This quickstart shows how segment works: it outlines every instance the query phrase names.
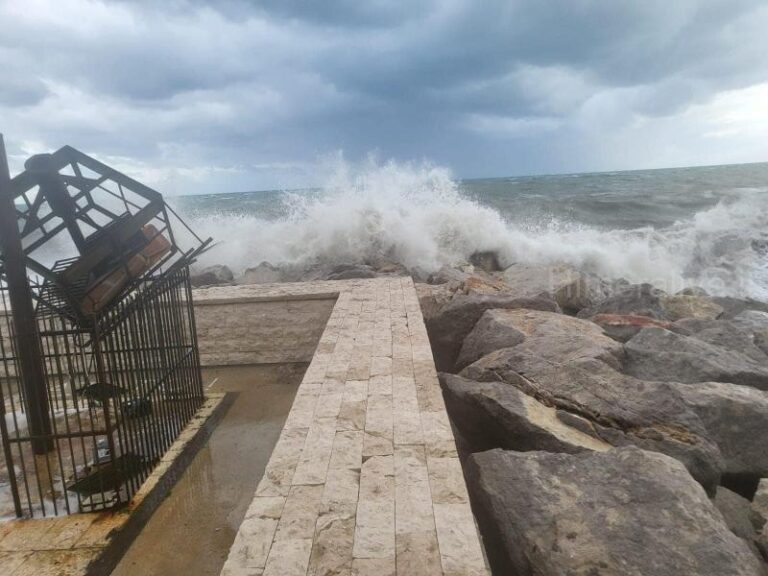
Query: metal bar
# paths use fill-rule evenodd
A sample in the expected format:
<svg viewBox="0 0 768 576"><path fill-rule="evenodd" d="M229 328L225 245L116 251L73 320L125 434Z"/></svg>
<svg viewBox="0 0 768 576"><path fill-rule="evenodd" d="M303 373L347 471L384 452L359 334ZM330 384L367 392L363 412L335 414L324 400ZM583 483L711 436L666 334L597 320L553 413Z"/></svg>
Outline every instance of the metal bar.
<svg viewBox="0 0 768 576"><path fill-rule="evenodd" d="M17 350L20 360L21 375L27 403L29 428L35 436L43 437L33 442L33 450L35 454L44 454L53 448L52 443L44 437L50 435L51 428L50 416L46 409L48 402L39 340L32 301L32 295L27 274L21 242L15 217L16 212L10 188L10 177L4 143L0 134L0 245L3 251L5 272L18 345Z"/></svg>

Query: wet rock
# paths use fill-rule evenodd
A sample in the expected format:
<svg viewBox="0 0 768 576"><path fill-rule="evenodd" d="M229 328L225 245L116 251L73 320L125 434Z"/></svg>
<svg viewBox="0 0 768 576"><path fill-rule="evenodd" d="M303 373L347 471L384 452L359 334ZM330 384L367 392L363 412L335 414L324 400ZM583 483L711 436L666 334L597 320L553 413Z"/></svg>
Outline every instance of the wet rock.
<svg viewBox="0 0 768 576"><path fill-rule="evenodd" d="M508 286L507 291L511 294L524 297L534 297L544 293L551 295L566 312L575 313L583 308L594 305L605 298L610 292L609 286L597 277L580 271L573 267L563 264L548 266L521 264L514 264L503 271L499 278Z"/></svg>
<svg viewBox="0 0 768 576"><path fill-rule="evenodd" d="M655 288L649 284L628 285L594 306L581 310L578 314L578 318L591 318L599 314L630 315L645 316L660 320L672 320L663 306L662 299L667 295L663 291Z"/></svg>
<svg viewBox="0 0 768 576"><path fill-rule="evenodd" d="M526 337L525 333L521 332L508 317L509 310L494 310L486 310L463 342L456 364L457 370L461 369L489 353L502 348L512 347L523 342Z"/></svg>
<svg viewBox="0 0 768 576"><path fill-rule="evenodd" d="M677 389L687 405L697 414L705 429L707 436L717 444L724 461L724 472L733 475L759 477L768 476L768 451L765 444L765 433L768 429L768 394L753 388L726 383L707 382L694 384L678 384Z"/></svg>
<svg viewBox="0 0 768 576"><path fill-rule="evenodd" d="M706 320L687 318L674 323L671 329L676 332L693 337L716 346L736 351L749 357L758 362L768 364L768 354L756 344L757 341L762 342L758 335L753 333L748 323L741 325L735 320ZM742 314L764 314L756 311L749 311ZM768 323L765 328L768 332ZM765 318L768 320L768 313Z"/></svg>
<svg viewBox="0 0 768 576"><path fill-rule="evenodd" d="M708 491L713 492L720 479L723 463L718 447L710 438L701 420L694 410L688 406L677 385L660 382L647 382L622 374L599 360L591 359L578 359L566 364L556 365L547 358L539 358L535 353L515 354L515 348L498 350L467 367L461 375L469 379L481 381L502 381L519 389L535 398L541 403L558 409L558 417L569 425L615 446L633 445L667 454L683 462L690 472Z"/></svg>
<svg viewBox="0 0 768 576"><path fill-rule="evenodd" d="M672 322L655 320L647 316L608 314L598 314L590 319L604 330L606 335L620 342L626 342L644 327L654 326L667 329L672 329Z"/></svg>
<svg viewBox="0 0 768 576"><path fill-rule="evenodd" d="M468 295L483 294L509 294L509 288L504 282L486 275L481 276L474 274L467 277L461 286L461 292Z"/></svg>
<svg viewBox="0 0 768 576"><path fill-rule="evenodd" d="M696 286L690 286L692 287L687 287L683 289L676 293L677 295L694 296L709 296L709 294L704 288Z"/></svg>
<svg viewBox="0 0 768 576"><path fill-rule="evenodd" d="M385 256L367 258L364 264L369 266L376 271L378 275L395 276L406 276L410 275L408 268L402 264Z"/></svg>
<svg viewBox="0 0 768 576"><path fill-rule="evenodd" d="M240 281L241 284L254 284L275 283L283 281L283 274L280 269L265 261L260 263L258 266L246 269Z"/></svg>
<svg viewBox="0 0 768 576"><path fill-rule="evenodd" d="M476 267L486 272L493 272L503 270L499 262L499 258L497 253L493 251L481 251L475 252L469 257L469 262Z"/></svg>
<svg viewBox="0 0 768 576"><path fill-rule="evenodd" d="M756 544L758 533L756 526L759 522L759 517L751 508L751 504L749 500L721 486L717 488L717 493L713 501L716 507L722 515L728 528L737 536L745 541L752 552L759 559L763 559Z"/></svg>
<svg viewBox="0 0 768 576"><path fill-rule="evenodd" d="M730 319L747 310L755 310L763 312L768 312L768 303L748 298L744 299L729 297L713 297L712 300L724 309L721 318Z"/></svg>
<svg viewBox="0 0 768 576"><path fill-rule="evenodd" d="M515 347L517 354L531 354L552 363L564 363L576 358L599 358L618 368L619 364L618 359L622 354L622 346L618 343L605 335L600 327L591 322L556 313L532 310L487 310L477 322L464 341L456 363L457 371L486 355L502 348Z"/></svg>
<svg viewBox="0 0 768 576"><path fill-rule="evenodd" d="M457 295L432 318L426 324L437 368L440 372L452 370L465 338L485 311L491 309L514 309L523 308L555 312L559 312L559 307L553 300L544 297L538 298L518 298L507 295Z"/></svg>
<svg viewBox="0 0 768 576"><path fill-rule="evenodd" d="M353 265L344 265L336 266L326 277L327 280L335 280L358 279L375 278L377 274L374 268L368 265L360 264Z"/></svg>
<svg viewBox="0 0 768 576"><path fill-rule="evenodd" d="M693 574L700 576L759 576L764 569L744 542L728 529L721 515L678 461L661 454L628 447L599 453L563 454L493 450L469 456L465 471L479 523L484 534L491 567L496 574L514 574L518 576L609 576L635 576Z"/></svg>
<svg viewBox="0 0 768 576"><path fill-rule="evenodd" d="M663 309L670 320L678 320L682 318L709 319L716 319L723 313L724 309L706 296L700 295L695 295L677 294L663 297L661 301Z"/></svg>
<svg viewBox="0 0 768 576"><path fill-rule="evenodd" d="M430 274L427 280L427 283L432 284L441 284L450 283L463 284L470 275L466 272L447 265L440 268L437 272Z"/></svg>
<svg viewBox="0 0 768 576"><path fill-rule="evenodd" d="M495 448L502 448L520 451L542 450L556 452L577 453L586 450L606 451L611 446L595 437L563 423L557 416L556 409L542 404L513 386L500 382L478 382L442 372L440 378L448 411L452 421L459 430L470 452L477 452Z"/></svg>
<svg viewBox="0 0 768 576"><path fill-rule="evenodd" d="M211 286L226 284L231 284L234 280L234 275L230 268L224 265L214 265L202 269L199 273L193 273L190 277L190 281L193 287Z"/></svg>
<svg viewBox="0 0 768 576"><path fill-rule="evenodd" d="M764 390L768 389L768 367L737 351L710 344L692 336L686 336L656 327L650 327L643 329L625 344L625 371L629 374L641 379L671 381L686 383L716 381L752 386Z"/></svg>
<svg viewBox="0 0 768 576"><path fill-rule="evenodd" d="M438 314L443 307L452 299L455 293L455 288L452 290L449 284L443 284L433 285L421 283L416 283L415 287L421 308L423 318L425 322L431 319Z"/></svg>
<svg viewBox="0 0 768 576"><path fill-rule="evenodd" d="M765 531L766 527L768 524L768 478L765 478L759 481L758 487L751 503L751 508L753 515L750 517L754 520L756 529Z"/></svg>
<svg viewBox="0 0 768 576"><path fill-rule="evenodd" d="M751 335L754 345L761 349L764 353L768 355L768 312L763 312L755 310L745 310L734 317L732 321L737 327Z"/></svg>

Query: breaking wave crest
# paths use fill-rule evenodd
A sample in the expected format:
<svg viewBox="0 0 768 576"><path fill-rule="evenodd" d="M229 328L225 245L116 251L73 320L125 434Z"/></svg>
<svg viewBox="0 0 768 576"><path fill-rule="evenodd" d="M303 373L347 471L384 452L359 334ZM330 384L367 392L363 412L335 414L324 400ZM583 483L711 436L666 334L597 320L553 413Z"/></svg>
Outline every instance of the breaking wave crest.
<svg viewBox="0 0 768 576"><path fill-rule="evenodd" d="M358 170L342 163L320 192L310 193L281 193L278 197L280 217L262 217L258 214L199 214L190 216L196 227L221 243L207 254L201 264L222 263L237 271L267 261L273 264L355 263L384 258L429 272L445 265L465 261L474 251L496 251L505 266L517 262L544 264L568 263L609 279L624 278L632 282L650 282L671 292L695 284L714 294L768 298L768 196L765 190L743 189L725 193L719 203L667 228L608 229L555 219L533 222L500 212L467 196L446 169L427 165L370 162Z"/></svg>

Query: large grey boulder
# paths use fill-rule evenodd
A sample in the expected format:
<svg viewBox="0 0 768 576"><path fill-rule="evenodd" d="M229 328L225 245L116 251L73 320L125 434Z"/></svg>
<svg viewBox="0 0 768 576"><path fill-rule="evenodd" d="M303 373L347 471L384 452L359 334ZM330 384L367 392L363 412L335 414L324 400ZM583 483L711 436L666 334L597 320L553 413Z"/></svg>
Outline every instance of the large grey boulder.
<svg viewBox="0 0 768 576"><path fill-rule="evenodd" d="M643 327L655 326L670 329L674 326L670 321L656 320L647 316L610 314L597 314L589 319L602 328L605 334L614 339L620 342L626 342L639 332Z"/></svg>
<svg viewBox="0 0 768 576"><path fill-rule="evenodd" d="M768 393L754 388L726 383L707 382L694 384L680 384L675 387L686 403L697 415L705 428L707 436L716 443L723 457L725 473L739 476L768 477L768 450L766 446L766 434L768 430Z"/></svg>
<svg viewBox="0 0 768 576"><path fill-rule="evenodd" d="M717 304L723 308L723 312L720 317L725 319L729 319L733 318L747 310L755 310L764 312L768 312L768 303L749 298L743 299L732 297L713 297L712 300Z"/></svg>
<svg viewBox="0 0 768 576"><path fill-rule="evenodd" d="M666 296L665 292L655 288L649 284L627 285L602 301L591 307L581 310L578 314L578 318L590 318L599 314L631 315L646 316L660 320L672 320L665 309L662 301Z"/></svg>
<svg viewBox="0 0 768 576"><path fill-rule="evenodd" d="M683 462L693 476L712 494L718 482L724 465L718 447L710 438L698 415L688 405L678 390L678 386L662 382L647 382L622 374L597 359L583 359L557 365L530 355L515 355L513 348L496 351L469 366L461 373L465 378L481 381L502 381L532 396L543 404L558 409L558 418L565 423L614 446L633 445L667 454Z"/></svg>
<svg viewBox="0 0 768 576"><path fill-rule="evenodd" d="M327 280L365 279L369 278L373 278L377 276L376 270L371 266L363 264L353 264L349 265L340 265L335 267L326 277Z"/></svg>
<svg viewBox="0 0 768 576"><path fill-rule="evenodd" d="M520 354L533 354L552 363L564 363L577 358L598 358L616 367L623 352L622 345L604 334L602 329L594 323L557 313L523 309L515 310L505 310L495 309L484 312L464 341L456 363L457 371L488 354L502 348L515 347Z"/></svg>
<svg viewBox="0 0 768 576"><path fill-rule="evenodd" d="M752 510L750 501L725 487L719 486L713 502L722 515L728 528L737 536L743 539L756 557L762 560L762 556L757 546L758 534L758 527L762 524L758 514Z"/></svg>
<svg viewBox="0 0 768 576"><path fill-rule="evenodd" d="M692 318L708 320L717 318L723 313L724 309L707 296L700 294L679 294L661 297L661 303L662 307L667 317L671 320L678 320L682 318Z"/></svg>
<svg viewBox="0 0 768 576"><path fill-rule="evenodd" d="M196 287L211 286L229 284L234 281L234 275L230 268L224 265L212 265L204 268L198 272L191 273L190 280L192 286Z"/></svg>
<svg viewBox="0 0 768 576"><path fill-rule="evenodd" d="M427 283L436 285L449 283L459 285L463 283L471 274L451 266L444 265L437 271L428 276Z"/></svg>
<svg viewBox="0 0 768 576"><path fill-rule="evenodd" d="M502 382L479 382L443 372L439 376L448 412L454 425L459 431L470 452L477 452L495 448L502 448L520 451L542 450L556 452L577 453L586 450L606 451L611 445L576 428L567 425L557 417L557 409L543 404L515 387ZM589 427L589 422L585 421L583 427Z"/></svg>
<svg viewBox="0 0 768 576"><path fill-rule="evenodd" d="M489 273L502 270L499 259L498 253L493 251L478 251L469 256L469 262L477 268Z"/></svg>
<svg viewBox="0 0 768 576"><path fill-rule="evenodd" d="M714 320L707 320L688 318L674 323L670 328L673 331L690 336L716 346L736 351L749 357L758 362L768 365L768 355L756 342L762 343L759 324L753 325L747 320L739 322L735 319L729 320L718 319ZM759 315L764 313L753 311L749 311L743 314L755 314ZM766 332L768 332L768 314L766 314Z"/></svg>
<svg viewBox="0 0 768 576"><path fill-rule="evenodd" d="M425 322L437 315L440 311L453 297L455 293L455 287L452 289L449 284L437 284L435 285L423 283L415 283L415 287L422 313L423 318Z"/></svg>
<svg viewBox="0 0 768 576"><path fill-rule="evenodd" d="M257 266L246 269L240 281L241 284L256 284L275 283L283 281L283 274L281 270L268 262L264 261Z"/></svg>
<svg viewBox="0 0 768 576"><path fill-rule="evenodd" d="M761 349L764 353L768 355L768 312L764 312L756 310L745 310L734 317L732 321L737 327L751 335L754 345Z"/></svg>
<svg viewBox="0 0 768 576"><path fill-rule="evenodd" d="M507 290L510 294L520 297L533 297L543 294L549 294L555 299L564 311L574 314L584 308L595 305L607 297L610 292L610 286L598 277L579 270L569 265L563 264L556 264L548 266L518 263L506 268L500 276L501 280L508 286Z"/></svg>
<svg viewBox="0 0 768 576"><path fill-rule="evenodd" d="M465 338L485 311L491 309L516 309L523 308L555 312L559 312L559 307L554 301L546 297L530 298L518 298L507 295L457 295L432 318L426 321L426 326L431 344L436 365L439 371L452 371L463 342Z"/></svg>
<svg viewBox="0 0 768 576"><path fill-rule="evenodd" d="M661 328L650 327L643 329L625 344L625 369L627 373L642 379L672 381L687 383L712 381L729 382L768 390L768 365L759 362L740 352L714 345L694 337L675 333Z"/></svg>
<svg viewBox="0 0 768 576"><path fill-rule="evenodd" d="M710 576L763 576L763 567L744 542L729 530L716 508L679 462L664 455L629 447L601 453L559 454L544 452L520 453L496 449L470 456L465 471L475 510L484 536L491 566L495 574L522 576L658 576L685 575Z"/></svg>

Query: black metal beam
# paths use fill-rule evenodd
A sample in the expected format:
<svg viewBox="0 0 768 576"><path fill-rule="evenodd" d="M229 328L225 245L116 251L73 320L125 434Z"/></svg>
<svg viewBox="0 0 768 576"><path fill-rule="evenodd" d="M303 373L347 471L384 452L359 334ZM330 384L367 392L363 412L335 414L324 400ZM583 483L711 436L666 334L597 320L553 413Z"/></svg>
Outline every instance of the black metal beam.
<svg viewBox="0 0 768 576"><path fill-rule="evenodd" d="M53 448L49 407L43 360L37 328L31 290L28 279L10 182L10 176L3 138L0 133L0 246L3 252L4 266L13 318L19 363L27 410L27 417L30 435L37 438L32 442L33 450L36 454L45 454Z"/></svg>

